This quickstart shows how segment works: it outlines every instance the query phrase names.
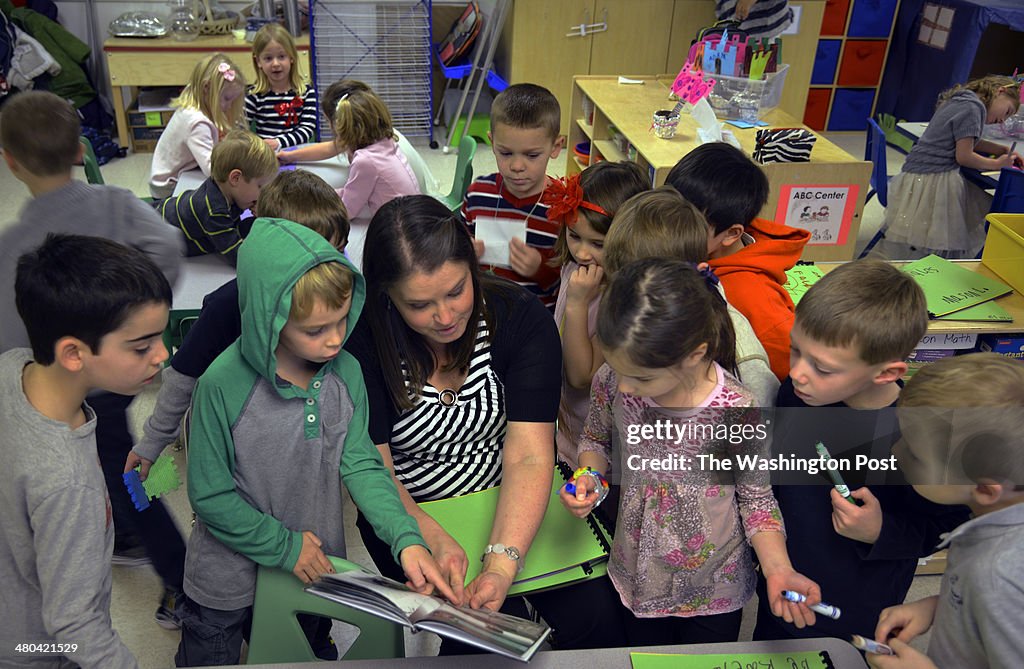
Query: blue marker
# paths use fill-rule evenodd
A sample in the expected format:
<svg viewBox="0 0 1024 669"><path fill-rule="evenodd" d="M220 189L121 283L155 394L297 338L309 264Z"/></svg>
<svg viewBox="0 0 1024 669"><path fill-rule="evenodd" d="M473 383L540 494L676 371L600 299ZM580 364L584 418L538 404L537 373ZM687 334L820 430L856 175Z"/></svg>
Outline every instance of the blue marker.
<svg viewBox="0 0 1024 669"><path fill-rule="evenodd" d="M896 655L891 647L885 644L857 635L852 635L851 642L856 648L865 652L880 655Z"/></svg>
<svg viewBox="0 0 1024 669"><path fill-rule="evenodd" d="M822 602L808 607L815 612L835 620L839 619L841 612L840 608ZM786 600L796 603L802 603L806 602L807 597L803 594L787 590L783 590L782 595Z"/></svg>

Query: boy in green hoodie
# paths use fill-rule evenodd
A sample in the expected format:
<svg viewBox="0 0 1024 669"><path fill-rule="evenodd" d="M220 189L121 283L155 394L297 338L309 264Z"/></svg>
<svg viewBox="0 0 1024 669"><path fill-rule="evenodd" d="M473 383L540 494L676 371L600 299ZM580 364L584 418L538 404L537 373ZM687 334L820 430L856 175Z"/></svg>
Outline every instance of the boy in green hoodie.
<svg viewBox="0 0 1024 669"><path fill-rule="evenodd" d="M251 621L257 564L289 569L306 584L332 569L326 555L345 556L342 499L343 485L403 568L414 588L426 592L436 586L442 595L454 600L412 517L405 512L392 479L368 435L365 390L359 364L342 346L362 310L365 294L364 279L328 241L308 228L280 219L258 219L238 255L238 282L243 334L200 376L193 398L188 466L188 493L197 521L189 541L186 560L182 639L175 659L177 666L237 664Z"/></svg>

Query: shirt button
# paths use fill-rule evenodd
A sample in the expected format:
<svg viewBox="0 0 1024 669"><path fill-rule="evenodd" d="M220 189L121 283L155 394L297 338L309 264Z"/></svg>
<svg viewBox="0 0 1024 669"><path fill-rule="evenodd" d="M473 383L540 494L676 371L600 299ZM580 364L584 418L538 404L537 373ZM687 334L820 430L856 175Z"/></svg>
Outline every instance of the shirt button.
<svg viewBox="0 0 1024 669"><path fill-rule="evenodd" d="M306 400L306 404L310 406L313 406L315 403L315 399L311 398L309 398Z"/></svg>
<svg viewBox="0 0 1024 669"><path fill-rule="evenodd" d="M315 389L319 389L323 383L319 380L317 380L312 383L312 387Z"/></svg>
<svg viewBox="0 0 1024 669"><path fill-rule="evenodd" d="M307 415L307 422L309 423L313 423L316 421L316 417L314 414L311 414Z"/></svg>

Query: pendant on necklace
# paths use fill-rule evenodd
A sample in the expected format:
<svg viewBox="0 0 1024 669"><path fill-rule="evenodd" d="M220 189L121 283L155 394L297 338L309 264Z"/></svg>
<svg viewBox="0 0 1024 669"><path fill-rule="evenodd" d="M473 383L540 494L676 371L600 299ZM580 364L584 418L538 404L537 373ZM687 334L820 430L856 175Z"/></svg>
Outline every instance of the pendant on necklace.
<svg viewBox="0 0 1024 669"><path fill-rule="evenodd" d="M455 406L458 400L458 395L457 391L450 389L444 389L439 392L438 397L440 404L445 407L450 407Z"/></svg>

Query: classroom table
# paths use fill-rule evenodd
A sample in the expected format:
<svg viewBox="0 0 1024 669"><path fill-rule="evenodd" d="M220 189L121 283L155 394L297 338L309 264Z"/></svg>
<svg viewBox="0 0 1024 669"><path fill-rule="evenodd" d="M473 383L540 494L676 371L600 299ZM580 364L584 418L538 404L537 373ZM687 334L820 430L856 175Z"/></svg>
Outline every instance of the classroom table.
<svg viewBox="0 0 1024 669"><path fill-rule="evenodd" d="M970 168L962 167L961 172L964 178L985 190L997 189L999 185L999 179L993 177L990 173L982 172ZM909 137L915 142L921 137L928 126L928 122L910 122L904 121L897 123L897 129L903 134ZM999 135L997 137L994 125L986 125L983 130L982 139L1013 148L1018 141ZM1024 141L1021 141L1020 149L1024 152Z"/></svg>
<svg viewBox="0 0 1024 669"><path fill-rule="evenodd" d="M682 113L676 136L667 140L656 137L651 131L653 111L673 108L675 101L669 100L669 86L675 77L666 75L631 77L643 84L621 84L617 76L575 76L571 107L564 111L571 117L566 174L572 175L586 168L571 151L578 142L590 141L596 154L607 160L633 160L650 173L654 187L663 184L669 171L681 157L698 146L696 121L687 113ZM851 155L816 132L816 140L808 162L761 165L770 183L769 199L759 216L782 223L777 216L780 200L786 187L856 187L856 195L851 197L852 209L844 243L836 239L827 244L807 245L802 256L804 260L849 260L853 258L872 167L871 162ZM761 117L771 127L805 127L799 120L776 108ZM757 128L741 129L727 125L749 157L755 147ZM631 150L625 154L612 138L612 126L628 140ZM594 104L593 123L584 118L583 98Z"/></svg>
<svg viewBox="0 0 1024 669"><path fill-rule="evenodd" d="M771 652L827 651L836 669L863 669L867 666L860 653L850 644L837 638L818 638L770 641L725 643L582 650L546 651L537 653L528 664L496 655L472 655L371 660L357 660L316 663L317 667L334 667L346 669L383 669L389 667L401 669L477 669L485 666L489 669L521 669L528 666L534 669L630 669L630 652L678 654L766 653ZM311 665L300 663L248 665L268 669L302 669ZM790 669L790 664L775 669ZM757 665L766 669L768 665Z"/></svg>
<svg viewBox="0 0 1024 669"><path fill-rule="evenodd" d="M123 94L127 90L130 99L136 97L138 87L148 86L184 86L197 62L206 55L216 52L225 53L238 67L248 82L253 84L255 73L251 55L252 43L237 40L230 35L201 36L190 42L178 41L169 36L160 38L109 38L104 41L103 49L108 69L119 144L124 147L130 146L130 135L126 110L132 99L126 101ZM306 75L310 75L310 39L308 33L295 38L299 66Z"/></svg>
<svg viewBox="0 0 1024 669"><path fill-rule="evenodd" d="M348 160L346 154L340 154L335 157L319 161L289 164L280 166L281 171L300 169L311 172L319 176L333 188L337 189L343 187L347 180L349 168ZM206 178L200 169L196 168L180 174L174 190L175 196L183 191L197 188Z"/></svg>

